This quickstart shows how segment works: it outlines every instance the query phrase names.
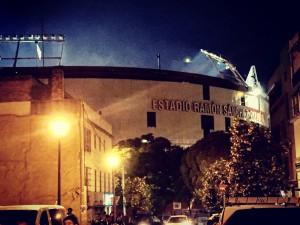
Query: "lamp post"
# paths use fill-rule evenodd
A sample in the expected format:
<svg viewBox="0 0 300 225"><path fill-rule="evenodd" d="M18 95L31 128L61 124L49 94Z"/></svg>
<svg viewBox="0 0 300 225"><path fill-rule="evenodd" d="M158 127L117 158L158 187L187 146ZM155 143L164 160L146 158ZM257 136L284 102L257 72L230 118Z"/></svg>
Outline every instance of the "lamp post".
<svg viewBox="0 0 300 225"><path fill-rule="evenodd" d="M50 123L50 127L52 132L58 139L58 168L57 173L58 171L57 177L58 181L56 182L58 183L57 190L57 204L60 205L61 203L61 138L65 136L68 130L69 125L64 119L60 118L54 120Z"/></svg>
<svg viewBox="0 0 300 225"><path fill-rule="evenodd" d="M115 155L110 155L108 158L108 162L109 164L112 168L112 181L113 197L113 209L114 223L116 223L116 204L115 187L115 168L118 166L119 162L119 158Z"/></svg>
<svg viewBox="0 0 300 225"><path fill-rule="evenodd" d="M124 192L125 192L125 176L124 167L124 163L122 166L122 186L123 202L123 215L126 216L126 200Z"/></svg>

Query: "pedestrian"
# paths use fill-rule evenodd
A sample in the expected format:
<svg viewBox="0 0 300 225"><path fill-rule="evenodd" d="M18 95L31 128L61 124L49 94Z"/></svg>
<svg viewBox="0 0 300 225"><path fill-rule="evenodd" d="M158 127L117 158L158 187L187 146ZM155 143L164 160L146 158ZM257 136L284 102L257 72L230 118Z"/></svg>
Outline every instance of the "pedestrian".
<svg viewBox="0 0 300 225"><path fill-rule="evenodd" d="M77 217L73 214L69 215L67 215L63 220L63 224L66 225L79 225Z"/></svg>
<svg viewBox="0 0 300 225"><path fill-rule="evenodd" d="M121 213L119 213L116 219L116 223L119 225L123 225L123 214Z"/></svg>
<svg viewBox="0 0 300 225"><path fill-rule="evenodd" d="M72 208L68 208L67 211L67 215L75 215L73 213L73 209Z"/></svg>

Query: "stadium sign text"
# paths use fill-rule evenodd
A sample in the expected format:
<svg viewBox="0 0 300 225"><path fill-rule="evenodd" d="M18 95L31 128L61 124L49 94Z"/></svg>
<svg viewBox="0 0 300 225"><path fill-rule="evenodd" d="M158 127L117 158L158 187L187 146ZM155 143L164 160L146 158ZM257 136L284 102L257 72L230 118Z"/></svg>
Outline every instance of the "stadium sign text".
<svg viewBox="0 0 300 225"><path fill-rule="evenodd" d="M152 99L152 109L160 111L174 111L191 112L209 114L221 115L230 117L234 117L245 120L249 120L253 122L259 123L267 127L267 119L266 114L262 112L248 107L240 106L235 106L228 104L219 104L212 102L199 102L193 101L171 100L163 99L165 100Z"/></svg>

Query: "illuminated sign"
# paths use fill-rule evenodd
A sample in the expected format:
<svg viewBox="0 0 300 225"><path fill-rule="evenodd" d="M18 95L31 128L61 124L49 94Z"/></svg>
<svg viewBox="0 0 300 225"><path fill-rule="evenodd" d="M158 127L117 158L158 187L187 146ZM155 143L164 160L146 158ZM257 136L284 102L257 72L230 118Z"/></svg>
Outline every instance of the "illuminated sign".
<svg viewBox="0 0 300 225"><path fill-rule="evenodd" d="M160 111L176 111L201 113L210 114L221 115L230 117L234 117L245 120L249 120L253 122L261 124L268 127L268 120L267 115L263 112L247 107L241 106L235 106L228 104L219 104L212 102L200 102L194 101L172 100L163 99L165 100L152 99L152 109Z"/></svg>
<svg viewBox="0 0 300 225"><path fill-rule="evenodd" d="M111 193L104 193L104 205L107 205L112 206L113 204L113 194Z"/></svg>

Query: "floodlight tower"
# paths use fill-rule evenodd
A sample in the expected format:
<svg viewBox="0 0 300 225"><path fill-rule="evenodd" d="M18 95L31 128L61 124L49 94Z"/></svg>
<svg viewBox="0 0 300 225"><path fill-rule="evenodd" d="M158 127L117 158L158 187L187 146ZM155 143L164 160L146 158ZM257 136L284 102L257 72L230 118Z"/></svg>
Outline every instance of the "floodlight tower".
<svg viewBox="0 0 300 225"><path fill-rule="evenodd" d="M43 60L43 67L44 65L44 60L56 59L59 60L59 65L61 65L61 62L63 50L63 45L65 42L65 37L64 35L60 35L54 34L48 35L42 34L44 35L36 34L30 34L26 35L0 35L0 44L4 43L8 44L15 43L17 44L16 48L15 55L14 57L2 57L0 54L0 60L14 60L13 67L16 67L18 59L19 60L37 60L35 59ZM61 43L61 51L60 56L52 56L46 57L44 53L44 43L47 42L54 42ZM19 55L20 43L32 43L36 45L36 50L37 54L36 57L29 56L27 57L20 57ZM43 43L42 51L41 48L40 50L39 43Z"/></svg>

